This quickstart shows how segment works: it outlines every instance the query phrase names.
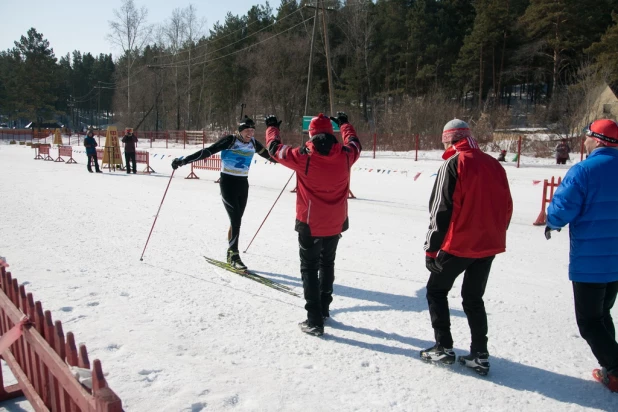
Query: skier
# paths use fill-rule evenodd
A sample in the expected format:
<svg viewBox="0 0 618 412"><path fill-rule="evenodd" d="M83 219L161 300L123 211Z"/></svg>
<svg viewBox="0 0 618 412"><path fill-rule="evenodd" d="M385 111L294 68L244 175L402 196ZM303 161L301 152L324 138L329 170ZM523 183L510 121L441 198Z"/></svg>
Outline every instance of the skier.
<svg viewBox="0 0 618 412"><path fill-rule="evenodd" d="M334 267L336 252L341 233L348 229L347 202L350 184L350 171L353 164L359 159L362 148L353 126L349 123L347 115L339 111L336 118L325 117L322 113L312 119L309 126L309 134L310 140L301 147L294 148L281 142L279 126L281 122L274 116L267 116L265 120L267 128L266 134L267 146L270 153L281 164L294 170L297 176L296 222L295 228L298 233L301 275L306 303L307 319L299 324L302 331L311 335L320 336L324 334L324 321L330 316L329 307L333 299ZM340 125L343 141L343 146L335 138L331 120Z"/></svg>
<svg viewBox="0 0 618 412"><path fill-rule="evenodd" d="M93 136L94 134L92 129L88 129L87 136L84 140L84 145L86 148L87 158L88 156L87 170L91 173L93 172L91 166L91 162L94 162L96 173L102 173L99 168L96 149L98 145L96 141Z"/></svg>
<svg viewBox="0 0 618 412"><path fill-rule="evenodd" d="M446 160L439 170L429 202L430 224L424 248L426 252L426 267L431 272L427 285L427 300L436 343L433 347L420 351L422 360L452 364L456 359L450 327L449 307L447 296L458 276L465 271L462 287L463 308L471 331L470 355L459 357L459 362L485 376L489 370L487 339L488 326L483 297L492 263L496 255L505 251L507 228L511 218L513 207L508 181L504 169L497 160L481 151L472 136L468 124L462 120L454 119L445 125L442 136L442 141L446 150L442 157Z"/></svg>
<svg viewBox="0 0 618 412"><path fill-rule="evenodd" d="M566 161L570 159L569 155L570 151L570 148L568 144L566 139L562 139L560 143L556 146L555 150L556 156L556 164L566 164Z"/></svg>
<svg viewBox="0 0 618 412"><path fill-rule="evenodd" d="M230 225L228 236L227 263L235 269L246 270L247 266L241 261L238 248L241 222L247 202L249 186L248 181L248 175L252 159L255 153L268 160L274 161L261 143L254 138L255 122L246 116L239 124L237 133L223 137L213 144L186 157L173 159L172 166L174 170L181 166L209 157L214 154L221 152L221 161L220 187L223 203L229 217Z"/></svg>
<svg viewBox="0 0 618 412"><path fill-rule="evenodd" d="M130 160L132 163L133 174L136 174L136 147L138 140L137 136L134 135L132 128L127 128L125 135L122 139L123 144L124 142L125 156L125 160L127 168L127 174L131 174Z"/></svg>
<svg viewBox="0 0 618 412"><path fill-rule="evenodd" d="M593 377L604 384L613 392L618 392L618 344L615 337L615 329L610 311L618 294L618 218L616 214L618 207L618 194L614 179L618 174L618 124L612 120L604 119L591 123L586 130L585 148L590 157L571 168L555 193L547 211L546 239L550 239L552 230L560 231L563 226L570 225L570 252L569 277L573 284L574 301L577 324L581 335L589 345L601 368L593 370Z"/></svg>

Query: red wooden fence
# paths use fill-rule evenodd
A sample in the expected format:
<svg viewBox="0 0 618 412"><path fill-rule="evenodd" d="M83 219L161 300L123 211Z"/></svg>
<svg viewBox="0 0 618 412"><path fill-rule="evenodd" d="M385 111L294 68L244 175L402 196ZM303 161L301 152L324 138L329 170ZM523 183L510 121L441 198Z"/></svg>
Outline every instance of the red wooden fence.
<svg viewBox="0 0 618 412"><path fill-rule="evenodd" d="M22 336L6 351L1 354L19 383L5 389L0 368L0 401L22 396L26 396L35 411L59 411L122 412L122 401L108 386L103 374L100 361L95 359L92 366L92 389L82 386L74 376L68 365L87 369L91 369L86 346L82 345L77 349L74 336L70 331L65 337L61 321L53 322L51 311L44 312L40 301L35 302L32 293L26 293L25 286L21 284L0 266L0 334L4 335L26 315L31 323L23 328Z"/></svg>

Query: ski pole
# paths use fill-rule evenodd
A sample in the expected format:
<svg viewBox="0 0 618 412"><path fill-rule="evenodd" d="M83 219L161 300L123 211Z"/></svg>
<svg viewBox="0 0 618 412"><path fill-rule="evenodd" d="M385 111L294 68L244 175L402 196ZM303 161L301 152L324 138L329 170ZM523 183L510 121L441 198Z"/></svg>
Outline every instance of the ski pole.
<svg viewBox="0 0 618 412"><path fill-rule="evenodd" d="M276 204L279 199L287 186L291 180L292 177L294 176L295 172L293 172L283 188L264 219L247 247L243 253L246 253L249 248L265 222Z"/></svg>
<svg viewBox="0 0 618 412"><path fill-rule="evenodd" d="M175 168L172 172L171 176L163 196L163 198L160 205L156 215L144 248L142 254L139 261L143 261L143 256L145 252L147 246L152 233L158 217L160 211L164 200L170 185L175 172Z"/></svg>

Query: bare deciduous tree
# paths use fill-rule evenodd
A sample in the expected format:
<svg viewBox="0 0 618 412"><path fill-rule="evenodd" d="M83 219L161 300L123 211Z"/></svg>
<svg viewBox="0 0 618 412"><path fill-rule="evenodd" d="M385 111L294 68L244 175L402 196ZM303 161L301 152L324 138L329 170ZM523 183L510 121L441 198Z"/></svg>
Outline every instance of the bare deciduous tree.
<svg viewBox="0 0 618 412"><path fill-rule="evenodd" d="M109 21L109 25L112 32L108 35L108 39L114 44L120 47L127 59L127 111L129 118L131 115L131 109L130 88L131 80L130 76L132 67L140 53L149 40L152 31L152 27L148 25L146 20L148 13L145 5L138 9L133 0L123 0L120 9L113 9L115 20Z"/></svg>

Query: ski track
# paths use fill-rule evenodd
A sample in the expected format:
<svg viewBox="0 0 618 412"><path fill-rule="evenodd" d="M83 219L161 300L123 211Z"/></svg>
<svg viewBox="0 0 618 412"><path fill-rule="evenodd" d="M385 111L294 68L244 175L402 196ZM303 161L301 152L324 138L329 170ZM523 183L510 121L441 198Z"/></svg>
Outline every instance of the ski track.
<svg viewBox="0 0 618 412"><path fill-rule="evenodd" d="M6 257L13 275L80 341L87 344L91 359L100 359L112 389L122 398L125 411L306 411L317 407L349 411L459 411L538 410L549 411L616 410L616 397L590 378L596 362L575 324L571 287L567 274L569 240L565 230L546 242L542 227L531 226L539 212L542 187L531 182L565 174L567 167L550 166L551 159L522 159L525 168L506 164L514 200L514 216L508 235L507 252L496 258L485 297L489 321L490 376L482 377L457 364L446 368L423 363L417 352L434 344L425 295L426 272L422 247L428 225L428 200L440 159L440 152L422 153L419 163L410 159L410 154L380 153L375 160L365 153L355 167L406 170L408 175L353 170L351 188L358 199L349 201L350 230L344 233L337 254L334 299L323 338L302 335L297 325L305 316L303 299L285 294L206 263L201 255L224 260L228 222L215 181L217 172L198 171L201 180L185 180L189 167L177 169L142 262L138 261L171 172L171 157L152 159L155 176L127 176L124 172L89 174L85 169L86 154L75 154L78 166L36 161L30 148L0 145L0 255ZM296 185L293 178L247 253L240 254L249 268L302 294L296 233L294 229L295 195L288 192ZM250 175L250 194L241 234L241 250L245 249L292 171L257 158ZM467 354L470 333L461 305L459 278L449 296L456 353ZM189 154L194 149L150 149L150 153ZM1 404L8 410L29 410L26 401Z"/></svg>

